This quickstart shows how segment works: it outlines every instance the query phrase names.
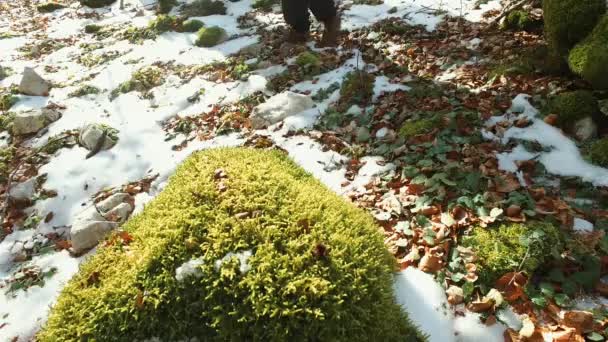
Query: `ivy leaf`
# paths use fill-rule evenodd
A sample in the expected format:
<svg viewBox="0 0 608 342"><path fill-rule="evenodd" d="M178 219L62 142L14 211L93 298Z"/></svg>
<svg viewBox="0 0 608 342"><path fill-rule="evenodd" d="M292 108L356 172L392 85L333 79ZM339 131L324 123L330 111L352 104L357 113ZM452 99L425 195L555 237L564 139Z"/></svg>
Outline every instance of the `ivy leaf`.
<svg viewBox="0 0 608 342"><path fill-rule="evenodd" d="M554 297L555 293L555 290L552 284L546 282L542 282L541 284L540 282L540 289L542 294L550 298Z"/></svg>
<svg viewBox="0 0 608 342"><path fill-rule="evenodd" d="M587 339L593 341L605 341L604 337L598 333L596 332L592 332L586 336Z"/></svg>
<svg viewBox="0 0 608 342"><path fill-rule="evenodd" d="M565 281L566 279L564 275L562 270L557 268L555 268L551 270L548 275L549 279L555 282L561 283Z"/></svg>
<svg viewBox="0 0 608 342"><path fill-rule="evenodd" d="M559 306L562 307L568 307L571 305L571 301L567 294L558 294L554 296L555 303Z"/></svg>
<svg viewBox="0 0 608 342"><path fill-rule="evenodd" d="M535 296L537 297L532 297L531 300L534 304L542 308L546 307L548 303L547 304L547 300L544 297L540 296Z"/></svg>
<svg viewBox="0 0 608 342"><path fill-rule="evenodd" d="M452 274L451 279L453 281L457 283L461 281L465 276L465 274L458 272L460 273L456 273Z"/></svg>
<svg viewBox="0 0 608 342"><path fill-rule="evenodd" d="M475 286L474 285L472 282L465 282L462 288L464 296L467 299L469 299L472 294L473 294Z"/></svg>

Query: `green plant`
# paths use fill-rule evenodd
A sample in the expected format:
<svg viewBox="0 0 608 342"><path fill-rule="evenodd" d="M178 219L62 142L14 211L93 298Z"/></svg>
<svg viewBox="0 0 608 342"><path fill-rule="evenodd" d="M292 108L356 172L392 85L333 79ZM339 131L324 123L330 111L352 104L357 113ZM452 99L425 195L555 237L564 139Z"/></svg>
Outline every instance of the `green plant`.
<svg viewBox="0 0 608 342"><path fill-rule="evenodd" d="M183 16L190 17L204 16L215 15L226 15L226 7L223 1L217 0L197 0L189 4L184 5L181 12Z"/></svg>
<svg viewBox="0 0 608 342"><path fill-rule="evenodd" d="M213 26L208 28L204 27L199 30L197 34L197 39L195 44L200 47L211 47L216 45L222 42L227 38L227 34L225 30L217 26Z"/></svg>
<svg viewBox="0 0 608 342"><path fill-rule="evenodd" d="M38 341L102 340L117 336L126 340L140 340L154 335L163 341L196 337L204 341L289 340L367 341L372 340L419 340L418 335L394 300L392 290L392 275L396 265L386 249L371 216L341 199L296 165L279 151L263 151L252 149L216 149L195 154L179 168L164 191L137 216L128 221L122 233L114 234L97 253L82 265L79 272L64 289L53 309L46 325L37 336Z"/></svg>
<svg viewBox="0 0 608 342"><path fill-rule="evenodd" d="M98 8L106 6L113 4L116 0L79 0L81 4L81 5L86 6L93 8Z"/></svg>
<svg viewBox="0 0 608 342"><path fill-rule="evenodd" d="M175 0L158 0L157 8L157 12L163 14L169 13L172 9L177 3L177 1Z"/></svg>
<svg viewBox="0 0 608 342"><path fill-rule="evenodd" d="M602 0L543 0L544 23L545 37L553 54L564 57L567 56L568 50L588 35L606 10L606 1Z"/></svg>
<svg viewBox="0 0 608 342"><path fill-rule="evenodd" d="M4 67L0 66L0 81L4 79L10 75L12 70L10 68L6 67Z"/></svg>
<svg viewBox="0 0 608 342"><path fill-rule="evenodd" d="M38 5L37 8L38 12L43 13L49 13L59 9L65 8L65 5L62 4L57 2L51 1L44 3Z"/></svg>
<svg viewBox="0 0 608 342"><path fill-rule="evenodd" d="M185 32L196 32L205 26L203 22L193 19L192 19L185 21L182 25L182 30Z"/></svg>
<svg viewBox="0 0 608 342"><path fill-rule="evenodd" d="M253 4L252 5L253 8L262 10L267 12L272 10L272 7L280 3L280 1L278 0L255 0Z"/></svg>
<svg viewBox="0 0 608 342"><path fill-rule="evenodd" d="M127 93L133 91L146 92L165 83L165 78L164 71L156 66L147 66L138 70L132 74L131 79L119 85L119 87L113 90L110 95L110 99L114 99L121 93Z"/></svg>
<svg viewBox="0 0 608 342"><path fill-rule="evenodd" d="M7 182L10 171L10 163L11 163L15 153L15 148L11 146L10 147L0 148L0 182Z"/></svg>
<svg viewBox="0 0 608 342"><path fill-rule="evenodd" d="M85 33L89 34L93 34L99 32L102 28L102 26L94 24L90 24L85 26Z"/></svg>
<svg viewBox="0 0 608 342"><path fill-rule="evenodd" d="M595 87L599 89L608 89L608 15L605 15L600 21L591 34L583 41L575 46L571 51L568 58L568 62L571 70L593 85Z"/></svg>
<svg viewBox="0 0 608 342"><path fill-rule="evenodd" d="M532 221L525 224L517 223L507 223L486 228L474 227L470 235L463 238L463 245L473 249L478 258L478 271L480 280L485 284L492 286L498 278L511 271L523 271L530 275L542 264L559 254L564 247L562 234L557 227L548 222Z"/></svg>
<svg viewBox="0 0 608 342"><path fill-rule="evenodd" d="M296 59L295 64L299 66L307 75L316 75L320 73L321 69L322 63L317 54L309 51L305 51L298 55Z"/></svg>
<svg viewBox="0 0 608 342"><path fill-rule="evenodd" d="M599 165L604 167L608 167L608 138L604 138L594 142L589 148L588 156L592 162Z"/></svg>
<svg viewBox="0 0 608 342"><path fill-rule="evenodd" d="M547 109L545 110L549 113L556 114L558 117L558 124L563 127L570 126L578 120L587 117L594 117L599 111L599 104L590 91L578 90L577 91L567 92L559 94L549 100Z"/></svg>
<svg viewBox="0 0 608 342"><path fill-rule="evenodd" d="M0 111L8 111L12 106L18 102L19 98L13 95L14 94L7 93L5 94L0 94Z"/></svg>
<svg viewBox="0 0 608 342"><path fill-rule="evenodd" d="M438 126L438 119L432 118L430 119L422 119L410 121L405 122L401 127L399 131L399 135L405 139L409 139L417 135L424 134L428 133Z"/></svg>
<svg viewBox="0 0 608 342"><path fill-rule="evenodd" d="M177 29L181 27L181 24L177 18L173 16L164 14L160 14L148 24L148 29L152 30L158 34L163 33L169 31L177 31Z"/></svg>
<svg viewBox="0 0 608 342"><path fill-rule="evenodd" d="M340 96L341 108L347 108L354 104L361 105L365 105L369 103L373 95L375 76L362 70L357 70L348 73L343 81L340 92Z"/></svg>
<svg viewBox="0 0 608 342"><path fill-rule="evenodd" d="M91 94L98 94L100 91L100 89L94 86L86 85L84 85L79 88L68 95L70 97L79 97Z"/></svg>
<svg viewBox="0 0 608 342"><path fill-rule="evenodd" d="M530 17L528 12L519 10L515 10L510 12L506 17L504 21L501 26L502 29L517 30L528 30L534 26L534 21Z"/></svg>

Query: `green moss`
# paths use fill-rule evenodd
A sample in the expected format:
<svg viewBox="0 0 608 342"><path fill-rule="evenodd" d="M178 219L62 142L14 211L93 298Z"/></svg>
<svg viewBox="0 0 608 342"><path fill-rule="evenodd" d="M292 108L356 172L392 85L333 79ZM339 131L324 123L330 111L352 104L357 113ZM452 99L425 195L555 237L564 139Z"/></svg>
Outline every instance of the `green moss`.
<svg viewBox="0 0 608 342"><path fill-rule="evenodd" d="M7 131L9 132L12 131L12 127L15 115L14 113L7 113L5 114L0 114L0 132Z"/></svg>
<svg viewBox="0 0 608 342"><path fill-rule="evenodd" d="M253 4L252 5L253 8L262 10L267 12L272 10L273 6L274 6L280 3L280 1L278 0L255 0Z"/></svg>
<svg viewBox="0 0 608 342"><path fill-rule="evenodd" d="M142 41L148 40L152 40L156 38L157 32L147 27L139 28L141 27L128 27L125 31L121 33L122 38L127 40L132 43L140 44L144 42Z"/></svg>
<svg viewBox="0 0 608 342"><path fill-rule="evenodd" d="M18 97L8 93L4 94L0 94L0 111L8 111L12 106L18 102Z"/></svg>
<svg viewBox="0 0 608 342"><path fill-rule="evenodd" d="M102 28L101 26L94 24L90 24L85 26L85 33L91 34L99 32Z"/></svg>
<svg viewBox="0 0 608 342"><path fill-rule="evenodd" d="M345 77L340 90L340 97L341 109L347 108L354 104L361 105L368 105L373 95L373 91L375 79L375 76L362 70L358 70L348 73Z"/></svg>
<svg viewBox="0 0 608 342"><path fill-rule="evenodd" d="M98 8L106 6L113 4L117 0L79 0L81 4L81 5L86 6L93 8Z"/></svg>
<svg viewBox="0 0 608 342"><path fill-rule="evenodd" d="M176 17L170 15L160 14L153 20L148 24L148 28L154 31L158 34L163 33L169 31L177 31L181 27L181 23L179 21Z"/></svg>
<svg viewBox="0 0 608 342"><path fill-rule="evenodd" d="M395 262L387 251L372 218L324 187L280 152L249 149L216 149L194 154L179 168L164 191L137 216L131 219L124 228L133 240L127 245L117 236L114 243L104 247L82 265L79 272L64 289L51 313L47 324L37 336L38 341L109 340L119 336L124 340L141 340L153 336L169 341L195 337L204 341L306 341L315 340L338 341L414 341L419 339L393 298L392 279ZM202 263L195 268L198 274L176 281L176 269L193 258ZM243 263L229 253L251 251L252 255Z"/></svg>
<svg viewBox="0 0 608 342"><path fill-rule="evenodd" d="M12 147L0 148L0 182L7 182L10 171L10 164L14 158L15 148L11 146Z"/></svg>
<svg viewBox="0 0 608 342"><path fill-rule="evenodd" d="M587 117L594 117L599 111L599 104L590 91L579 90L575 91L562 93L557 95L550 100L548 104L547 113L556 114L558 117L558 125L563 127L570 126L578 120Z"/></svg>
<svg viewBox="0 0 608 342"><path fill-rule="evenodd" d="M322 63L317 54L309 51L305 51L298 55L295 62L299 67L303 69L306 74L313 75L320 74L321 70Z"/></svg>
<svg viewBox="0 0 608 342"><path fill-rule="evenodd" d="M185 5L182 10L182 15L189 17L205 16L214 15L226 15L226 7L223 1L217 0L198 0L191 3Z"/></svg>
<svg viewBox="0 0 608 342"><path fill-rule="evenodd" d="M478 258L478 273L481 281L485 284L492 286L497 279L508 272L520 270L530 275L544 263L560 253L563 248L563 237L559 229L550 223L533 221L525 224L517 223L508 223L486 228L475 227L469 236L463 237L463 246L472 248Z"/></svg>
<svg viewBox="0 0 608 342"><path fill-rule="evenodd" d="M591 161L596 164L604 167L608 167L608 138L604 138L594 142L589 148L589 151L588 155Z"/></svg>
<svg viewBox="0 0 608 342"><path fill-rule="evenodd" d="M84 85L79 88L73 92L68 95L68 96L73 97L79 97L91 94L99 94L100 90L99 88L92 86L88 85Z"/></svg>
<svg viewBox="0 0 608 342"><path fill-rule="evenodd" d="M175 0L158 0L157 8L157 12L163 14L169 13L172 9L177 3L177 1Z"/></svg>
<svg viewBox="0 0 608 342"><path fill-rule="evenodd" d="M556 55L562 56L566 56L569 49L588 35L606 10L606 0L544 0L543 4L545 37L550 47Z"/></svg>
<svg viewBox="0 0 608 342"><path fill-rule="evenodd" d="M399 131L400 136L406 139L412 138L417 135L424 134L431 132L437 125L437 119L419 119L421 120L408 121L403 124Z"/></svg>
<svg viewBox="0 0 608 342"><path fill-rule="evenodd" d="M583 41L575 46L570 53L568 59L568 63L572 71L577 74L590 83L596 88L601 89L608 89L608 15L605 15L600 21L591 34Z"/></svg>
<svg viewBox="0 0 608 342"><path fill-rule="evenodd" d="M65 5L62 4L57 2L49 1L50 2L43 3L38 5L37 8L38 12L43 13L49 13L59 9L65 8Z"/></svg>
<svg viewBox="0 0 608 342"><path fill-rule="evenodd" d="M530 16L528 12L519 10L516 10L511 12L506 16L505 20L502 24L501 28L511 30L527 30L531 29L534 25L534 20Z"/></svg>
<svg viewBox="0 0 608 342"><path fill-rule="evenodd" d="M10 70L9 68L0 66L0 81L4 79L10 75Z"/></svg>
<svg viewBox="0 0 608 342"><path fill-rule="evenodd" d="M185 32L196 32L198 31L205 26L203 22L202 22L198 20L192 19L184 22L182 26L182 30Z"/></svg>
<svg viewBox="0 0 608 342"><path fill-rule="evenodd" d="M217 26L206 28L205 27L200 29L197 34L197 39L195 44L200 47L212 47L222 42L226 38L227 34L224 29Z"/></svg>
<svg viewBox="0 0 608 342"><path fill-rule="evenodd" d="M110 99L114 99L121 93L128 93L132 91L146 92L165 83L165 75L163 70L156 66L148 66L140 69L133 73L130 80L122 83L118 88L114 89L110 95Z"/></svg>

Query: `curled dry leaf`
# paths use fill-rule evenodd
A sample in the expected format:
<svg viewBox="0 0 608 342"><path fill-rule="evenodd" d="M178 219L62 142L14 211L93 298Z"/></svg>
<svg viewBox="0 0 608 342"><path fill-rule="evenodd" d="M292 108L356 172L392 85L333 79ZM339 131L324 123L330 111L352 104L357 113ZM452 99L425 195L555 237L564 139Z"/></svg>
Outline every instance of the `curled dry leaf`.
<svg viewBox="0 0 608 342"><path fill-rule="evenodd" d="M512 302L524 296L524 287L527 283L527 279L522 273L518 272L509 272L498 279L495 285L496 289L502 293L505 300L509 302Z"/></svg>
<svg viewBox="0 0 608 342"><path fill-rule="evenodd" d="M555 114L549 114L544 118L544 122L550 125L555 126L557 122L558 118L559 117Z"/></svg>
<svg viewBox="0 0 608 342"><path fill-rule="evenodd" d="M448 295L447 299L450 304L454 305L461 304L464 300L464 294L463 289L459 287L454 285L452 285L446 290L446 294Z"/></svg>
<svg viewBox="0 0 608 342"><path fill-rule="evenodd" d="M511 217L517 217L521 215L522 209L520 206L513 204L507 208L505 212L506 216Z"/></svg>
<svg viewBox="0 0 608 342"><path fill-rule="evenodd" d="M440 270L444 267L444 262L441 257L436 256L429 253L428 253L423 256L421 260L420 259L419 268L423 271L429 273L434 273Z"/></svg>
<svg viewBox="0 0 608 342"><path fill-rule="evenodd" d="M518 190L521 186L519 181L513 174L510 174L495 178L495 187L497 192L502 193L509 193Z"/></svg>
<svg viewBox="0 0 608 342"><path fill-rule="evenodd" d="M594 322L593 314L589 312L584 311L580 311L572 310L574 311L569 311L564 314L563 324L569 327L576 329L577 332L581 333L585 333L589 332L593 330Z"/></svg>
<svg viewBox="0 0 608 342"><path fill-rule="evenodd" d="M483 298L483 299L476 301L471 302L468 306L468 309L473 312L479 313L488 311L494 307L494 302L493 300L486 297Z"/></svg>

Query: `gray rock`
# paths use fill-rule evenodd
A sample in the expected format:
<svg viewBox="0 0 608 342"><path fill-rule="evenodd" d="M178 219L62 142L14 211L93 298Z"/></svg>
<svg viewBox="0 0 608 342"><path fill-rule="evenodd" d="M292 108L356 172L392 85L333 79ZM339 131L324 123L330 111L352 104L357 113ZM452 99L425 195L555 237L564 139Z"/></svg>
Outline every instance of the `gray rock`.
<svg viewBox="0 0 608 342"><path fill-rule="evenodd" d="M110 233L114 229L119 225L115 222L103 221L82 221L74 224L70 230L72 248L75 253L80 253L94 247Z"/></svg>
<svg viewBox="0 0 608 342"><path fill-rule="evenodd" d="M24 70L22 79L19 88L19 90L22 94L34 96L48 96L50 89L50 84L35 72L33 68L26 67Z"/></svg>
<svg viewBox="0 0 608 342"><path fill-rule="evenodd" d="M239 50L239 54L245 54L249 55L258 56L262 51L263 46L261 43L257 42L251 44L244 47Z"/></svg>
<svg viewBox="0 0 608 342"><path fill-rule="evenodd" d="M123 223L128 219L134 208L128 203L122 203L117 206L111 210L107 212L104 216L109 220L115 222Z"/></svg>
<svg viewBox="0 0 608 342"><path fill-rule="evenodd" d="M591 117L587 117L577 121L574 126L573 135L580 141L587 141L596 137L598 132L598 128L596 124Z"/></svg>
<svg viewBox="0 0 608 342"><path fill-rule="evenodd" d="M97 204L97 208L104 214L110 211L121 204L125 202L129 199L130 195L126 193L117 193L112 195L106 199L98 203Z"/></svg>
<svg viewBox="0 0 608 342"><path fill-rule="evenodd" d="M102 138L104 130L108 131L104 140L101 150L107 150L113 147L117 142L116 133L116 129L104 127L99 124L90 124L81 130L79 137L79 143L85 148L91 151L96 150L98 143Z"/></svg>
<svg viewBox="0 0 608 342"><path fill-rule="evenodd" d="M357 142L362 143L368 142L371 136L369 129L368 129L364 127L359 127L357 131L357 135L356 138Z"/></svg>
<svg viewBox="0 0 608 342"><path fill-rule="evenodd" d="M290 116L294 115L311 108L314 106L314 101L308 96L288 91L276 95L270 98L266 102L255 107L250 117L253 128L258 129L274 124Z"/></svg>
<svg viewBox="0 0 608 342"><path fill-rule="evenodd" d="M33 177L26 181L12 186L9 192L11 199L18 200L26 200L30 199L34 196L36 189L37 182L37 178Z"/></svg>
<svg viewBox="0 0 608 342"><path fill-rule="evenodd" d="M600 110L604 115L608 116L608 99L606 99L598 101L599 106Z"/></svg>
<svg viewBox="0 0 608 342"><path fill-rule="evenodd" d="M20 112L16 113L13 125L13 133L16 135L32 134L37 132L51 123L57 120L61 117L61 113L55 110L43 108L45 109L25 111L27 112Z"/></svg>

